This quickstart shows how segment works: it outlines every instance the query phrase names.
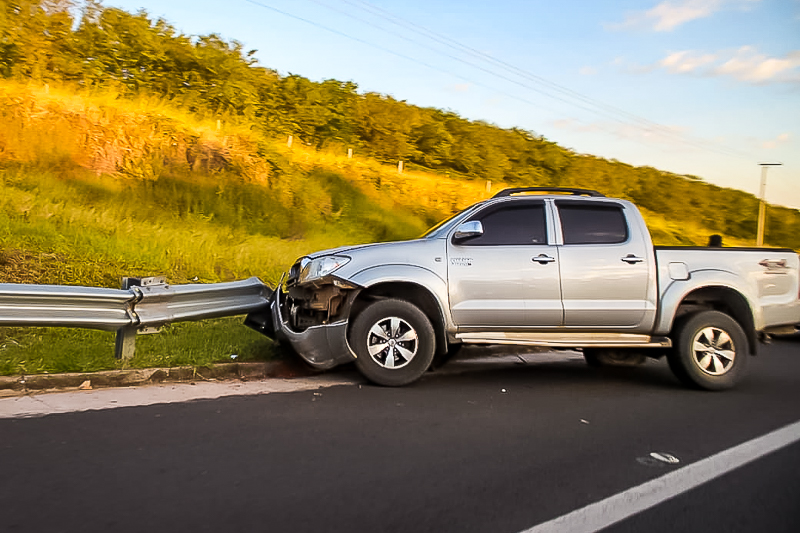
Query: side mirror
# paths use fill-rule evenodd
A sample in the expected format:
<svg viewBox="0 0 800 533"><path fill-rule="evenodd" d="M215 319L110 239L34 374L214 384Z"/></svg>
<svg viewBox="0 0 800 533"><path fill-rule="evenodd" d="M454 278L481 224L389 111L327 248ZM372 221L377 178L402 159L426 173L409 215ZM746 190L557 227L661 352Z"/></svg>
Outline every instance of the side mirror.
<svg viewBox="0 0 800 533"><path fill-rule="evenodd" d="M481 221L469 221L471 222L466 222L459 225L453 235L453 239L463 239L483 235L484 231Z"/></svg>

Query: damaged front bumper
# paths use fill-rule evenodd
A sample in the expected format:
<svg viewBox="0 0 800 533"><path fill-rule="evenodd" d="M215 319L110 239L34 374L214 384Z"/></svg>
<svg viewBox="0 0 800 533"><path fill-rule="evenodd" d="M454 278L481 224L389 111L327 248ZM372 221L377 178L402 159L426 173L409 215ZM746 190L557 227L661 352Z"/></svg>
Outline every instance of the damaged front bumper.
<svg viewBox="0 0 800 533"><path fill-rule="evenodd" d="M280 283L278 287L272 294L267 307L258 311L248 314L245 320L245 325L277 341L288 343L296 353L312 367L322 370L330 369L338 365L353 361L356 357L349 346L347 339L347 332L348 320L344 319L325 324L311 326L299 332L291 329L287 320L283 318L281 302L284 296Z"/></svg>

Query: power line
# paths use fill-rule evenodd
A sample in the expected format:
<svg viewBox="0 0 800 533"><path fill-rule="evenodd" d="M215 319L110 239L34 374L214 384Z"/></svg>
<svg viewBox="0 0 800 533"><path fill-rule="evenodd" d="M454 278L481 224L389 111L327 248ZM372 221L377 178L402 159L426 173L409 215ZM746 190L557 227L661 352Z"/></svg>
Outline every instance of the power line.
<svg viewBox="0 0 800 533"><path fill-rule="evenodd" d="M484 72L491 75L518 85L522 87L568 104L577 106L587 111L596 112L595 110L576 104L566 99L549 93L544 90L538 88L532 87L482 66L465 60L457 56L423 45L421 45L444 56ZM320 0L307 0L325 7L366 24L370 24L370 22L359 18L345 11L339 10ZM519 98L489 86L483 85L455 74L449 71L439 69L439 67L430 67L439 71L458 76L466 80L494 91L500 92L505 95L514 98ZM415 44L419 45L420 43L402 34L381 28L385 32ZM410 60L430 66L415 59ZM524 102L533 104L532 102L522 99ZM613 117L608 117L614 120L620 121ZM341 0L347 3L352 3L345 0Z"/></svg>
<svg viewBox="0 0 800 533"><path fill-rule="evenodd" d="M474 80L459 74L442 68L382 46L324 25L303 17L282 10L255 0L244 0L247 2L297 20L304 22L321 29L372 47L396 56L414 63L419 64L438 72L444 73L470 83L504 95L530 105L544 107L531 101ZM454 56L449 56L455 59L459 59ZM482 68L474 65L477 68Z"/></svg>
<svg viewBox="0 0 800 533"><path fill-rule="evenodd" d="M619 108L589 97L504 61L435 32L419 24L412 22L362 0L339 0L342 2L369 12L394 24L414 32L425 37L467 54L498 66L519 76L547 87L569 98L576 99L598 109L588 109L584 106L552 95L542 91L537 92L594 113L607 116L610 114L622 116L639 124L647 131L658 133L668 136L697 148L714 151L721 154L745 158L752 161L753 157L740 152L712 145L701 139L694 139L676 132L670 128ZM628 125L630 123L612 116L612 120ZM321 4L320 0L309 0ZM502 79L509 79L501 75Z"/></svg>
<svg viewBox="0 0 800 533"><path fill-rule="evenodd" d="M441 50L422 43L384 27L379 27L380 30L491 75L547 97L610 119L623 125L643 128L645 132L656 133L698 149L715 152L719 154L753 160L748 155L711 145L701 140L693 140L667 127L623 110L588 97L451 39L361 0L339 0L345 3L453 49L484 62L489 63L540 86L533 86ZM254 0L244 0L249 3L349 39L462 80L538 108L553 109L519 96L482 83L451 71L306 18ZM320 0L308 0L348 17L374 27L375 23L360 18ZM579 119L573 119L589 126L598 128L612 135L620 135L602 125L588 123ZM641 139L628 139L638 143L645 144ZM630 124L631 120L638 124Z"/></svg>
<svg viewBox="0 0 800 533"><path fill-rule="evenodd" d="M554 111L553 109L519 96L482 83L453 72L373 43L308 19L262 3L255 0L244 0L247 2L309 24L318 28L372 47L426 67L438 72L444 73L470 83L538 108L542 108ZM464 61L454 56L443 54L452 58L485 71L491 75L505 79L513 83L520 84L515 80L497 74L484 68ZM564 102L568 104L575 105L567 100L547 93L540 90L522 85L524 87L539 92L544 95ZM612 135L616 133L603 126L596 126ZM346 15L359 21L357 17L344 13ZM631 139L635 142L644 143L635 139ZM583 108L588 111L593 112L590 108ZM627 123L617 120L623 124L627 125ZM579 119L574 119L580 122L584 122ZM404 38L402 35L397 35Z"/></svg>

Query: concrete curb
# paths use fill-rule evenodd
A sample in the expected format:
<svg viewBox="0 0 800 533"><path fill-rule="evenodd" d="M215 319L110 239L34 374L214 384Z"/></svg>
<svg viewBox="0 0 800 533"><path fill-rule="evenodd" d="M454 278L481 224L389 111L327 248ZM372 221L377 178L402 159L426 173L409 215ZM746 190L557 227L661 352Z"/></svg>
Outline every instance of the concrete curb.
<svg viewBox="0 0 800 533"><path fill-rule="evenodd" d="M90 388L124 387L169 382L187 382L237 380L247 381L268 378L293 378L314 375L315 371L295 360L278 360L266 362L223 363L210 366L194 367L188 366L167 368L130 369L79 373L44 374L5 376L0 376L0 392L4 396L40 390L78 388L88 381Z"/></svg>
<svg viewBox="0 0 800 533"><path fill-rule="evenodd" d="M42 391L51 391L141 386L162 383L191 383L233 381L253 381L271 378L288 379L313 376L322 373L306 365L298 357L265 362L235 362L196 367L188 366L164 368L131 369L75 373L0 376L0 398L19 396ZM580 354L565 352L555 359L547 349L526 347L465 347L463 353L466 357L460 356L432 374L454 374L477 370L483 367L496 368L500 364L523 364L559 360L583 359Z"/></svg>

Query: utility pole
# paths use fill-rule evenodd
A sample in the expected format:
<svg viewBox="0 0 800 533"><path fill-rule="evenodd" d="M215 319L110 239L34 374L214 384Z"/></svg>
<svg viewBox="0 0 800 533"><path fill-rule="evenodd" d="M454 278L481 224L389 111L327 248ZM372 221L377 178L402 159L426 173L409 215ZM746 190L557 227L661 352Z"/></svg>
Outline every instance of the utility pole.
<svg viewBox="0 0 800 533"><path fill-rule="evenodd" d="M756 244L759 248L763 245L763 241L765 225L766 206L765 199L766 180L768 167L773 166L781 166L783 163L759 163L762 169L761 173L760 198L758 221L757 240Z"/></svg>

